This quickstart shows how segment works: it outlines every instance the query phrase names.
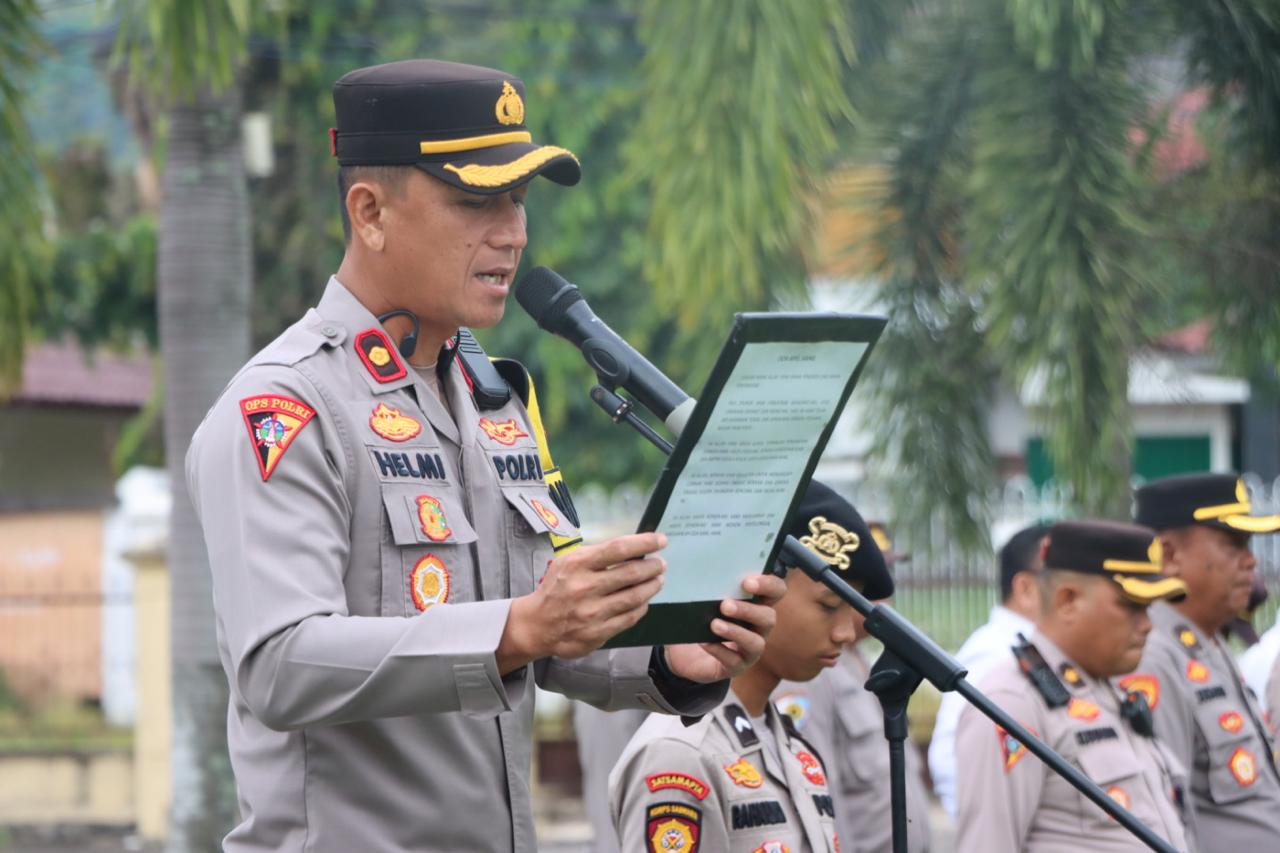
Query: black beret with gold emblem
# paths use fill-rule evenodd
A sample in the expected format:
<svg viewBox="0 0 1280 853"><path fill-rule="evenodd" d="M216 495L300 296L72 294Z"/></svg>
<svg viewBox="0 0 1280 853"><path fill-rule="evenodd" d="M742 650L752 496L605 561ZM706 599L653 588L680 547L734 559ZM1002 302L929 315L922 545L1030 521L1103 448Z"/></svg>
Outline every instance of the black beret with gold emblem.
<svg viewBox="0 0 1280 853"><path fill-rule="evenodd" d="M846 582L863 581L863 594L870 600L886 599L894 593L894 583L874 534L858 512L848 501L820 482L811 481L787 531L832 567Z"/></svg>
<svg viewBox="0 0 1280 853"><path fill-rule="evenodd" d="M1099 520L1072 520L1058 522L1052 526L1042 546L1045 571L1064 570L1104 576L1118 584L1126 597L1140 604L1166 599L1176 600L1185 597L1187 587L1181 579L1163 576L1160 543L1151 529L1139 526Z"/></svg>
<svg viewBox="0 0 1280 853"><path fill-rule="evenodd" d="M333 93L337 125L331 132L331 149L341 165L413 165L454 186L478 194L496 194L517 187L540 173L563 185L577 184L581 174L577 157L560 147L535 144L525 122L524 82L511 74L483 67L418 58L354 70L335 82Z"/></svg>
<svg viewBox="0 0 1280 853"><path fill-rule="evenodd" d="M1280 515L1256 516L1251 514L1251 504L1245 483L1234 474L1193 474L1162 478L1146 484L1136 490L1136 522L1157 530L1164 530L1197 524L1251 533L1270 533L1280 529Z"/></svg>

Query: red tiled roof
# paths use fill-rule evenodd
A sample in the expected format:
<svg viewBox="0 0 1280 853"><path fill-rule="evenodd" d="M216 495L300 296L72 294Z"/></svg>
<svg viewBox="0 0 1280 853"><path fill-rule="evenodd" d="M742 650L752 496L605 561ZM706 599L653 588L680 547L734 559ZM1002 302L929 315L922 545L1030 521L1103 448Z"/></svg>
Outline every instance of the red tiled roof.
<svg viewBox="0 0 1280 853"><path fill-rule="evenodd" d="M1196 355L1201 354L1207 351L1213 330L1213 323L1211 319L1205 318L1184 327L1165 334L1158 339L1156 344L1159 349Z"/></svg>
<svg viewBox="0 0 1280 853"><path fill-rule="evenodd" d="M1155 142L1152 151L1156 176L1162 180L1172 178L1204 164L1208 158L1206 146L1197 132L1196 121L1209 102L1210 93L1207 87L1198 87L1179 94L1162 106L1168 113L1165 134ZM1131 141L1140 146L1147 140L1144 129L1132 128L1129 134Z"/></svg>
<svg viewBox="0 0 1280 853"><path fill-rule="evenodd" d="M23 367L22 384L12 401L28 403L140 408L149 398L153 383L153 373L150 358L143 352L127 355L104 352L87 355L78 345L66 343L44 343L28 348Z"/></svg>

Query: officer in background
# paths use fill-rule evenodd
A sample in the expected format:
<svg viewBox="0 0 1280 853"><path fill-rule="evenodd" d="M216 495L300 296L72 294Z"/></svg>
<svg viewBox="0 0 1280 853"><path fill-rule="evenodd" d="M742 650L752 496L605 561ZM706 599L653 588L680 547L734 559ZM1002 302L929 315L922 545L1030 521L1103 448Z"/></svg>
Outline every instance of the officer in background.
<svg viewBox="0 0 1280 853"><path fill-rule="evenodd" d="M1018 634L1031 635L1040 613L1041 599L1038 578L1042 565L1040 557L1042 542L1049 529L1047 525L1034 525L1015 533L1001 549L999 555L999 579L1001 603L992 608L988 621L978 628L965 641L954 658L969 671L968 680L976 685L989 668L1007 659L1010 647L1016 643ZM962 711L969 703L957 692L949 692L942 695L927 755L934 790L948 814L954 819L956 815L955 766L955 732Z"/></svg>
<svg viewBox="0 0 1280 853"><path fill-rule="evenodd" d="M224 841L228 851L535 851L529 788L534 683L600 705L699 715L720 705L730 677L758 657L774 617L769 605L786 589L780 578L749 576L742 586L759 601L727 601L711 627L724 642L595 652L607 638L636 621L661 585L663 536L645 533L580 547L574 516L541 430L528 374L514 362L495 374L487 360L458 352L461 328L498 323L526 241L525 185L539 173L568 186L579 181L579 161L567 150L531 142L521 80L498 70L413 59L354 71L334 85L337 128L332 132L347 239L345 258L317 305L234 376L193 438L186 465L189 486L209 550L219 652L231 689L228 738L243 820Z"/></svg>
<svg viewBox="0 0 1280 853"><path fill-rule="evenodd" d="M770 698L782 680L807 681L838 664L843 647L854 640L853 609L826 587L794 568L786 574L786 594L777 607L778 624L760 660L733 681L727 703L691 727L672 717L650 716L628 745L610 777L610 805L623 851L746 853L831 853L840 849L827 770L815 745L797 731L790 717L775 710ZM789 532L834 567L849 584L884 598L892 592L892 578L866 524L851 505L823 484L811 481Z"/></svg>
<svg viewBox="0 0 1280 853"><path fill-rule="evenodd" d="M774 706L794 719L797 730L823 754L828 771L828 783L835 801L837 826L843 853L886 853L892 849L892 825L889 747L885 736L883 714L878 698L865 687L871 666L857 646L868 637L863 615L853 612L855 641L847 646L838 664L809 681L784 681L775 692ZM930 848L929 799L924 783L922 760L916 744L909 739L905 746L909 851L923 853ZM890 570L899 558L883 524L873 521L867 525ZM893 590L886 584L868 584L862 591L873 602L887 599Z"/></svg>
<svg viewBox="0 0 1280 853"><path fill-rule="evenodd" d="M1180 604L1152 606L1153 630L1140 669L1158 678L1162 689L1156 716L1157 733L1188 770L1193 812L1192 830L1202 853L1280 849L1280 781L1273 753L1273 743L1256 700L1246 686L1218 632L1245 608L1251 590L1256 559L1249 548L1250 534L1280 530L1280 516L1253 516L1244 482L1230 474L1196 474L1151 481L1136 491L1136 521L1159 531L1166 573L1184 581L1188 596Z"/></svg>
<svg viewBox="0 0 1280 853"><path fill-rule="evenodd" d="M606 711L581 702L573 702L572 718L582 779L582 793L585 812L593 834L591 849L594 853L618 853L619 849L610 811L608 788L609 776L624 748L649 715L645 710L624 710Z"/></svg>
<svg viewBox="0 0 1280 853"><path fill-rule="evenodd" d="M979 683L980 690L1178 850L1189 848L1181 808L1181 771L1169 752L1153 738L1151 706L1164 703L1149 679L1110 681L1135 669L1151 624L1147 604L1186 593L1182 581L1161 576L1157 543L1150 529L1101 521L1063 521L1052 526L1046 541L1042 573L1043 614L1037 630ZM1141 851L1147 847L972 706L962 712L957 734L958 853Z"/></svg>

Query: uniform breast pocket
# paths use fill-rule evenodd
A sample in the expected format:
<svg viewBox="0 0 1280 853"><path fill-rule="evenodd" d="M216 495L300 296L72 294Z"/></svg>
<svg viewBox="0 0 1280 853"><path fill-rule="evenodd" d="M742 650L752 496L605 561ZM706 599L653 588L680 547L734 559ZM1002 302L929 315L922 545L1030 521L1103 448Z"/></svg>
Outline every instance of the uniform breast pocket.
<svg viewBox="0 0 1280 853"><path fill-rule="evenodd" d="M578 537L578 530L554 502L545 486L540 485L527 487L503 486L502 491L509 508L507 514L508 547L511 569L511 593L512 597L530 593L554 555L551 535L567 540Z"/></svg>
<svg viewBox="0 0 1280 853"><path fill-rule="evenodd" d="M888 779L889 767L888 743L885 739L883 717L877 701L868 694L841 696L837 704L837 715L839 723L840 758L840 765L839 780L842 787L852 790Z"/></svg>
<svg viewBox="0 0 1280 853"><path fill-rule="evenodd" d="M477 599L469 545L476 541L476 534L452 490L411 486L383 486L384 524L381 551L382 573L382 616L412 616L437 604L473 601Z"/></svg>
<svg viewBox="0 0 1280 853"><path fill-rule="evenodd" d="M1257 778L1267 757L1260 753L1254 740L1249 733L1244 713L1237 711L1223 711L1219 708L1217 713L1205 714L1199 721L1207 746L1209 766L1207 775L1209 795L1214 803L1224 805L1245 800L1255 795Z"/></svg>
<svg viewBox="0 0 1280 853"><path fill-rule="evenodd" d="M1077 761L1084 773L1115 801L1148 825L1158 825L1158 818L1146 808L1145 781L1142 777L1142 766L1135 751L1124 740L1103 740L1080 748ZM1090 803L1082 801L1084 810L1083 821L1085 826L1111 826L1113 819L1099 808Z"/></svg>

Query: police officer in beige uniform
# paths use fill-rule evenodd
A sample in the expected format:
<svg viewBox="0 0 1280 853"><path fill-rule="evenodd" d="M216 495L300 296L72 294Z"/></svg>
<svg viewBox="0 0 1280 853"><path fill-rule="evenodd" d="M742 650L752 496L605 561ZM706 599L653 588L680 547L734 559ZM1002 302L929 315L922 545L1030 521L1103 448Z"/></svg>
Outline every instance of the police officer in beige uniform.
<svg viewBox="0 0 1280 853"><path fill-rule="evenodd" d="M877 853L892 850L892 823L889 750L884 731L883 711L877 697L865 688L871 665L857 646L868 637L863 616L853 613L855 640L843 652L838 664L806 682L785 681L774 692L775 707L792 717L799 732L820 750L828 770L828 784L835 802L837 825L843 853ZM930 849L929 798L925 788L921 756L913 741L905 745L909 851L921 853ZM868 526L874 540L891 568L897 558L884 525L872 521ZM874 602L890 597L892 585L868 584L863 593Z"/></svg>
<svg viewBox="0 0 1280 853"><path fill-rule="evenodd" d="M1202 853L1280 849L1280 782L1273 752L1274 744L1255 698L1245 684L1218 632L1244 607L1249 597L1256 560L1249 548L1250 533L1268 533L1280 529L1280 516L1253 516L1245 486L1234 474L1202 474L1166 478L1150 482L1136 491L1136 519L1160 533L1166 573L1182 579L1188 588L1185 601L1150 608L1154 627L1139 669L1158 678L1162 688L1156 719L1157 733L1189 771L1193 812L1192 830Z"/></svg>
<svg viewBox="0 0 1280 853"><path fill-rule="evenodd" d="M609 778L610 803L621 850L690 853L827 853L840 849L833 813L837 807L819 749L796 729L790 717L776 710L769 699L782 680L806 681L838 663L842 647L854 639L853 609L822 585L793 568L787 575L787 593L777 607L778 623L760 660L733 681L729 699L717 712L688 727L675 718L651 715L628 745ZM892 592L892 579L866 524L849 503L821 483L811 481L789 532L830 564L853 586L870 590L883 597Z"/></svg>
<svg viewBox="0 0 1280 853"><path fill-rule="evenodd" d="M332 135L349 238L343 263L315 308L250 361L232 380L195 435L187 461L188 484L209 544L220 656L231 687L229 744L243 818L224 843L230 851L535 851L529 788L533 687L530 682L600 705L699 714L719 705L730 677L760 655L783 584L778 578L748 576L743 588L764 600L726 603L712 630L732 642L595 652L610 635L635 622L662 582L661 535L633 535L579 548L573 512L540 431L534 395L521 368L509 364L497 382L480 357L467 370L447 345L464 326L491 326L499 320L525 241L524 184L540 173L563 185L578 181L579 163L568 150L531 143L520 80L497 70L417 59L353 71L334 86L337 128Z"/></svg>
<svg viewBox="0 0 1280 853"><path fill-rule="evenodd" d="M1152 737L1151 704L1163 705L1149 679L1111 679L1134 671L1152 623L1146 614L1149 602L1185 593L1181 581L1161 576L1153 532L1136 526L1094 521L1063 521L1051 527L1044 551L1043 614L1030 640L1015 647L1003 664L989 671L978 685L989 697L1178 850L1188 849L1181 803L1182 771L1171 754ZM956 735L958 812L957 853L1141 851L1147 847L973 707L963 710Z"/></svg>

